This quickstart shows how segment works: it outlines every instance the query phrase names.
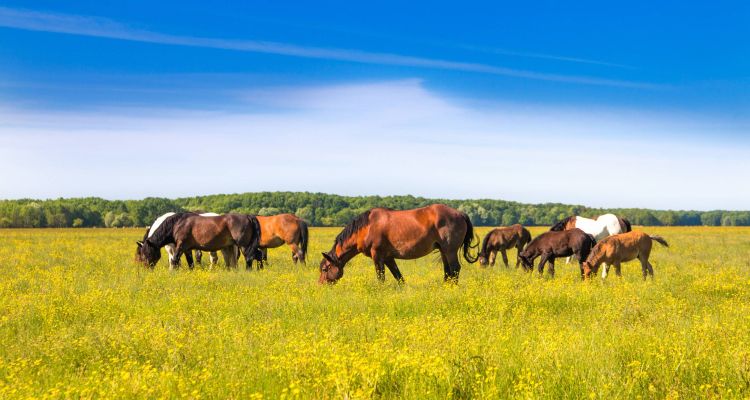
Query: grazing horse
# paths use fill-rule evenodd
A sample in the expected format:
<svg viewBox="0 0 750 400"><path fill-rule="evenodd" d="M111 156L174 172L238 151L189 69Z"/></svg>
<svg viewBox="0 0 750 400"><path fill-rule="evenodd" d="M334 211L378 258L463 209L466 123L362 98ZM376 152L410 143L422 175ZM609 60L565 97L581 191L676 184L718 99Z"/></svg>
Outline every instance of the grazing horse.
<svg viewBox="0 0 750 400"><path fill-rule="evenodd" d="M551 231L561 231L576 228L580 229L589 234L593 235L597 242L609 236L632 231L631 223L627 219L618 217L614 214L608 213L597 217L596 219L591 219L579 216L571 216L559 222L550 228ZM606 277L607 273L607 267L605 264L602 270L602 277ZM566 258L566 263L569 263L570 258Z"/></svg>
<svg viewBox="0 0 750 400"><path fill-rule="evenodd" d="M193 260L191 250L198 249L204 251L215 251L236 245L245 257L247 268L250 269L252 261L257 251L260 240L260 226L256 217L252 215L238 214L229 214L218 216L205 217L194 213L178 213L165 219L155 231L151 237L147 237L139 246L139 258L145 264L153 268L161 256L160 248L171 243L175 244L176 251L171 262L172 267L178 266L181 254L185 254L189 267L193 268Z"/></svg>
<svg viewBox="0 0 750 400"><path fill-rule="evenodd" d="M582 278L584 271L582 263L589 257L589 254L595 243L594 237L575 227L574 229L561 231L548 231L536 237L522 252L519 257L525 270L529 271L533 271L535 258L541 256L538 270L540 275L543 273L545 264L549 261L550 265L549 271L551 276L554 277L554 264L555 258L562 257L567 257L574 255L578 258L581 270Z"/></svg>
<svg viewBox="0 0 750 400"><path fill-rule="evenodd" d="M606 263L614 266L616 275L621 276L621 263L633 260L638 258L641 264L644 281L649 274L653 279L653 268L649 261L649 258L652 247L652 242L655 241L668 248L668 243L660 236L655 235L651 236L639 231L632 231L630 232L608 237L596 244L589 257L583 264L584 277L588 277L593 270L595 274L601 264Z"/></svg>
<svg viewBox="0 0 750 400"><path fill-rule="evenodd" d="M531 237L530 233L526 228L519 224L515 224L509 227L496 228L490 231L485 237L482 243L478 261L483 266L489 265L494 266L497 253L499 250L507 269L509 266L506 250L515 247L519 256L526 244L531 241ZM518 268L521 259L517 257L516 268Z"/></svg>
<svg viewBox="0 0 750 400"><path fill-rule="evenodd" d="M272 216L256 216L261 227L261 236L259 249L261 253L257 260L259 264L259 268L263 268L263 262L267 260L267 249L278 247L286 243L292 249L292 259L296 265L299 260L304 266L308 243L308 226L306 222L300 218L292 214L281 214Z"/></svg>
<svg viewBox="0 0 750 400"><path fill-rule="evenodd" d="M330 251L321 255L319 283L334 283L342 277L346 263L360 252L373 259L378 280L384 283L385 277L384 266L387 266L392 275L399 283L403 283L404 279L395 261L397 259L416 259L427 255L436 250L440 252L444 269L444 281L449 282L457 282L460 270L458 251L463 247L463 258L471 264L477 259L469 255L474 240L473 225L466 214L442 204L435 204L428 206L409 210L397 211L385 208L374 208L356 217L338 234Z"/></svg>
<svg viewBox="0 0 750 400"><path fill-rule="evenodd" d="M239 251L235 246L231 246L226 249L222 249L222 253L226 266L236 266L236 262L239 255ZM169 212L162 215L155 220L146 232L143 239L144 240L152 236L154 232L163 222L168 217L177 214L174 212ZM165 249L168 255L170 266L172 265L172 261L175 253L175 247L174 243L165 244ZM199 250L195 250L195 261L200 265L202 261L202 252ZM218 262L218 258L216 252L210 252L210 263L213 265ZM136 251L136 261L143 262L140 259L140 248L142 244L142 241L137 241L138 247ZM209 213L198 213L202 216L219 216L219 214L207 212Z"/></svg>

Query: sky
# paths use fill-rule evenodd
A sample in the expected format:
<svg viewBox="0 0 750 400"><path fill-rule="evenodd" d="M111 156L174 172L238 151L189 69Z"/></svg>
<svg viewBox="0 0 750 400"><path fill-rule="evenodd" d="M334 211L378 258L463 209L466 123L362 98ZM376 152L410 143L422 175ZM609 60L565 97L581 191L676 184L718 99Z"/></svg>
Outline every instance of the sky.
<svg viewBox="0 0 750 400"><path fill-rule="evenodd" d="M533 203L556 202L602 207L638 207L668 209L750 209L750 2L631 2L621 4L542 2L215 2L181 1L78 2L4 0L0 12L0 198L44 198L98 196L113 200L281 190L322 192L349 195L414 195L438 198L491 198Z"/></svg>

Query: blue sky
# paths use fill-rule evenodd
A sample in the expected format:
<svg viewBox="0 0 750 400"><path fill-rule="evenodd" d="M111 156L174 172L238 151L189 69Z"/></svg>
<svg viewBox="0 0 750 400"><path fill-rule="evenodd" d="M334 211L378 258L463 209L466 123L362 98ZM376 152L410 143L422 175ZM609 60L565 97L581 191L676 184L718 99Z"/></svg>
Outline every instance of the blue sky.
<svg viewBox="0 0 750 400"><path fill-rule="evenodd" d="M490 197L529 202L561 202L610 207L646 207L676 209L750 209L749 173L750 135L750 5L746 1L709 4L634 2L606 6L596 2L515 4L484 3L234 2L101 2L5 1L0 7L0 165L0 198L90 196L130 198L271 190L302 190L349 194L408 194L454 198Z"/></svg>

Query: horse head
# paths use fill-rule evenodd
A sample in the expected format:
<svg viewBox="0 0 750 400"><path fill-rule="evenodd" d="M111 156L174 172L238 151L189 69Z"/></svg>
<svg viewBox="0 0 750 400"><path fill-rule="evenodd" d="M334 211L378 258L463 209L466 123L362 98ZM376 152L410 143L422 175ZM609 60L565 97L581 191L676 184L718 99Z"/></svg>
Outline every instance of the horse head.
<svg viewBox="0 0 750 400"><path fill-rule="evenodd" d="M334 252L329 253L322 253L323 258L320 264L320 275L319 282L320 284L327 283L332 284L337 282L343 275L343 265Z"/></svg>

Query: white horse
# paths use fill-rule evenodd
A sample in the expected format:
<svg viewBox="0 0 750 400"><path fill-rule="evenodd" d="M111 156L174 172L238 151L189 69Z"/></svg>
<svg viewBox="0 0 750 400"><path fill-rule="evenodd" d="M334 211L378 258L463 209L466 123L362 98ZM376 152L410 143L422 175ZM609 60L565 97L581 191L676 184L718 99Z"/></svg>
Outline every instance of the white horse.
<svg viewBox="0 0 750 400"><path fill-rule="evenodd" d="M599 216L595 220L579 216L571 216L555 224L550 230L555 231L559 231L577 228L594 237L597 242L609 236L632 231L630 222L624 218L620 218L613 214L609 213ZM602 270L602 276L604 279L607 275L607 265L603 263ZM566 263L570 263L570 257L568 257Z"/></svg>
<svg viewBox="0 0 750 400"><path fill-rule="evenodd" d="M229 267L236 267L239 256L239 249L234 245L221 250L225 263ZM150 227L146 237L147 238L151 237L158 227L169 217L176 214L175 212L169 212L158 217ZM176 251L175 243L171 243L164 246L168 256L170 267ZM210 261L211 265L215 265L218 261L218 257L215 251L210 253ZM219 216L220 214L208 212L209 213L200 213L199 215L208 217L209 216ZM196 259L200 265L200 256L199 250L196 250Z"/></svg>

